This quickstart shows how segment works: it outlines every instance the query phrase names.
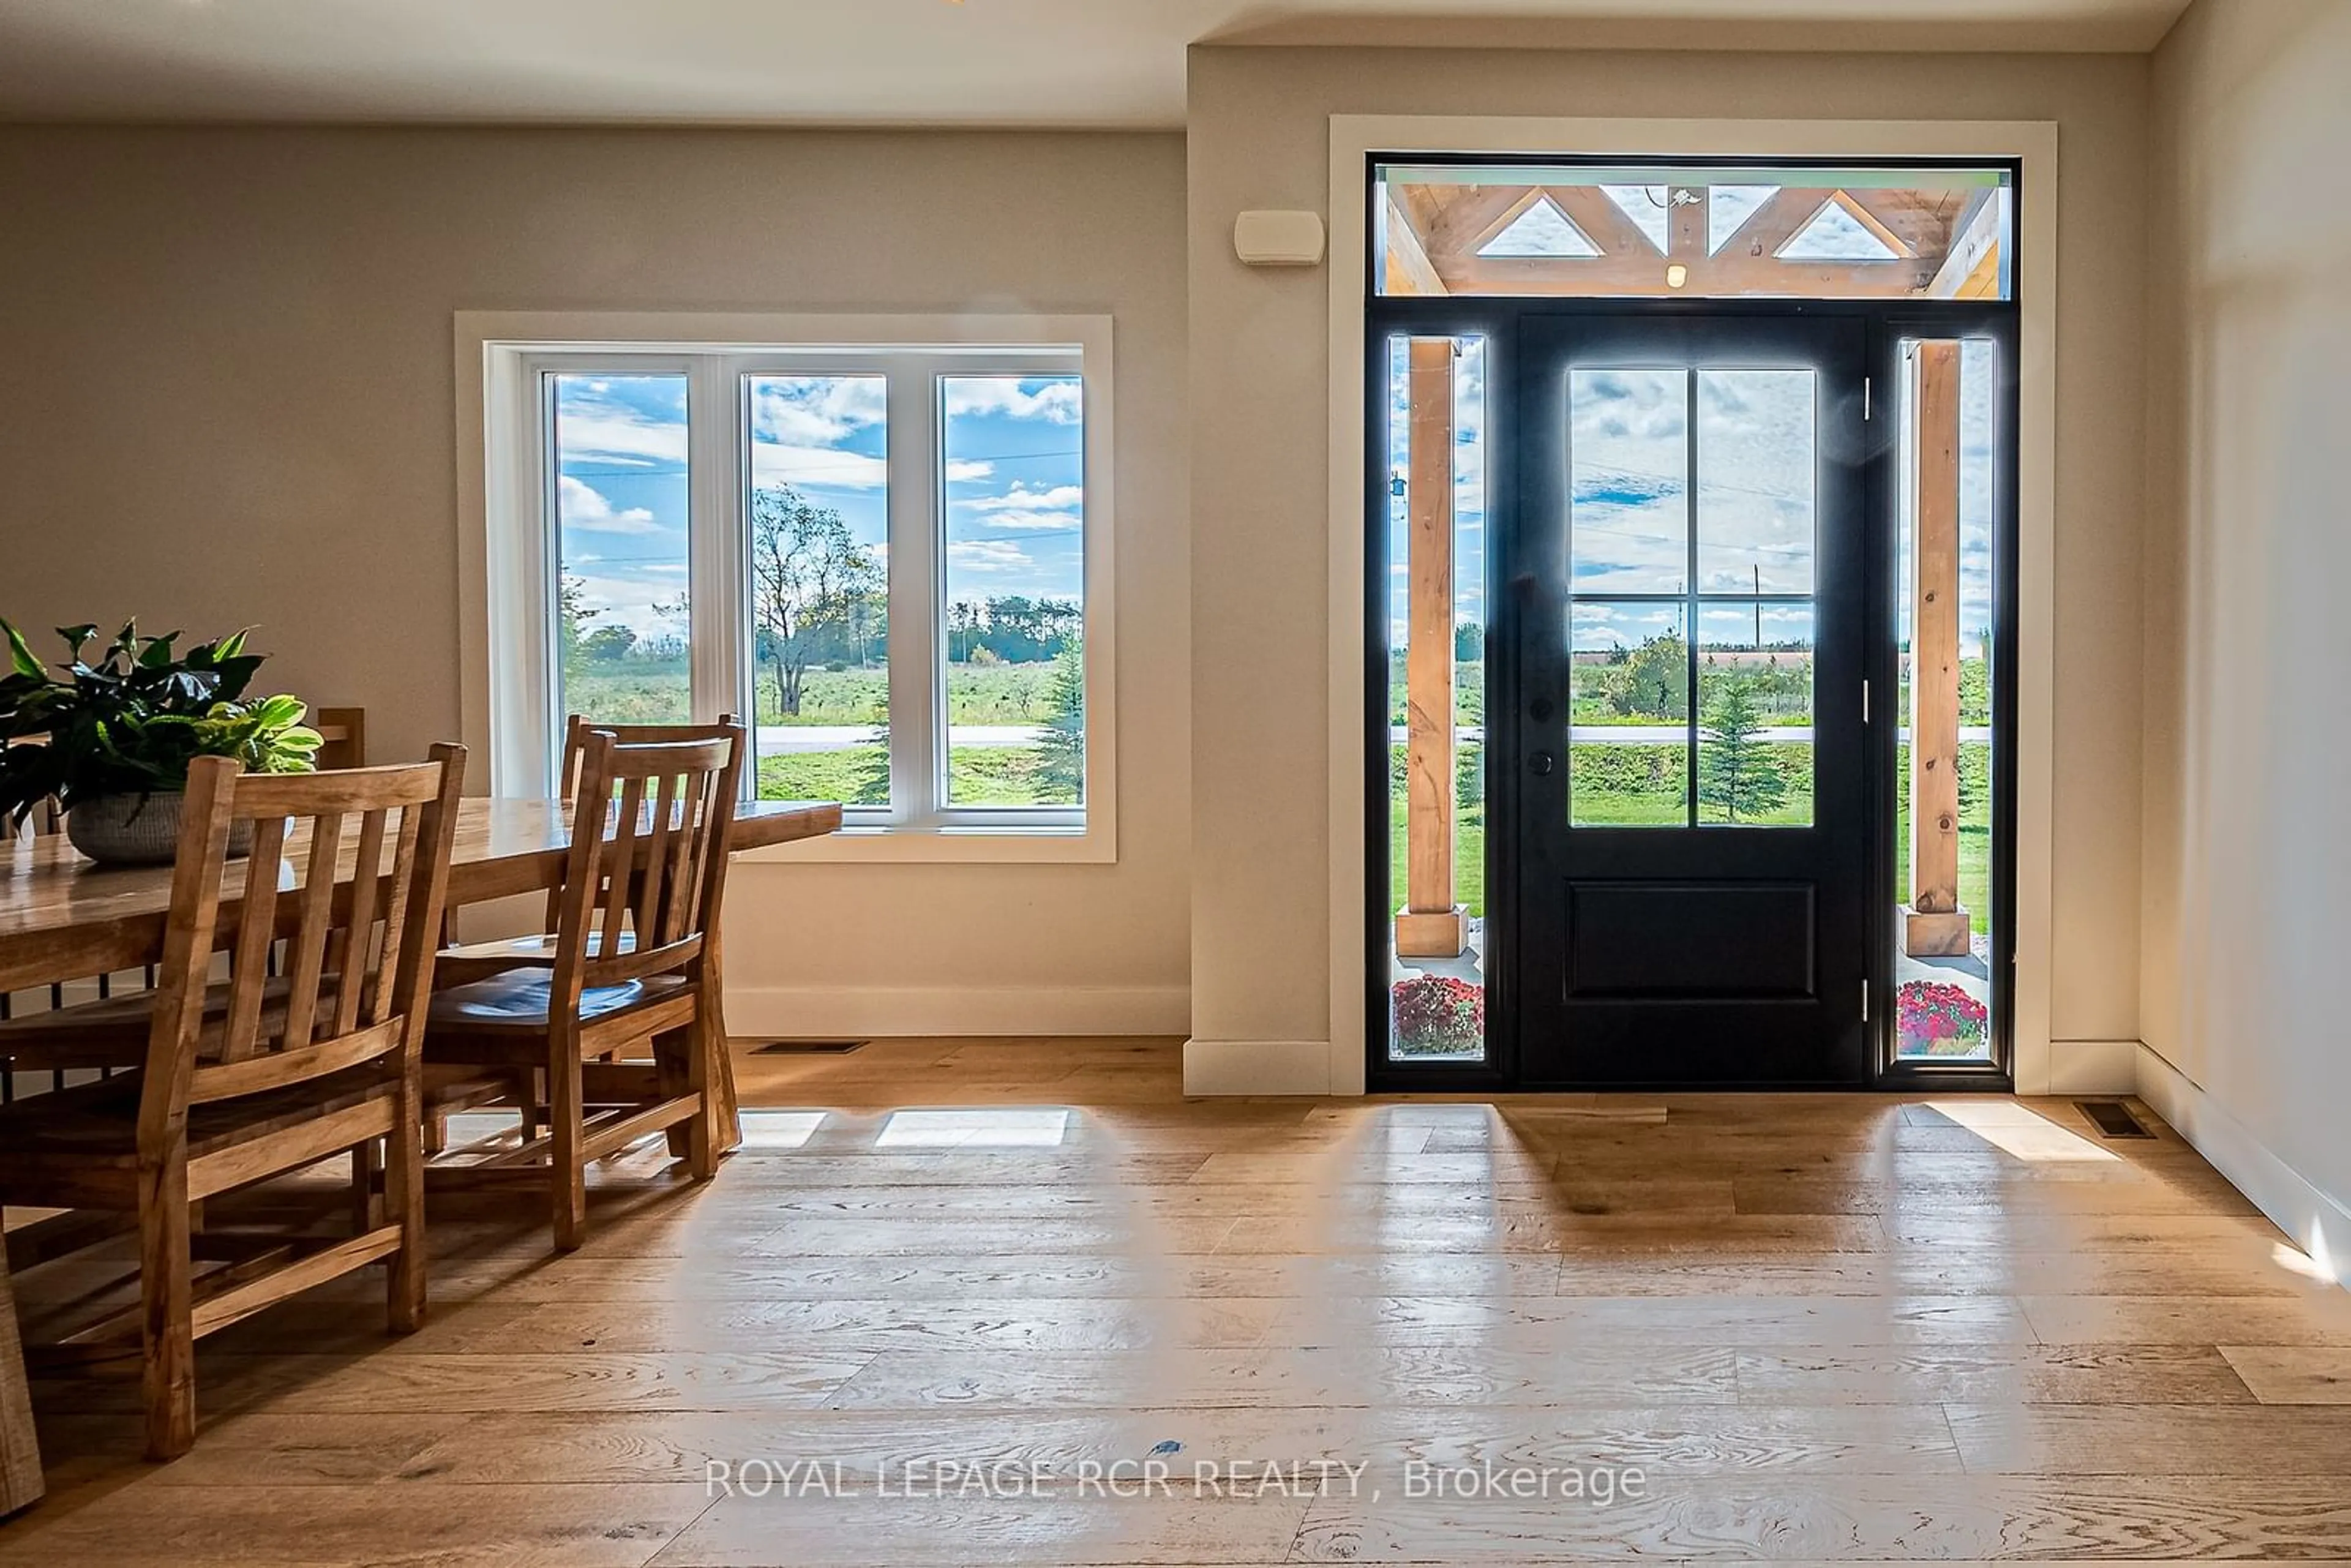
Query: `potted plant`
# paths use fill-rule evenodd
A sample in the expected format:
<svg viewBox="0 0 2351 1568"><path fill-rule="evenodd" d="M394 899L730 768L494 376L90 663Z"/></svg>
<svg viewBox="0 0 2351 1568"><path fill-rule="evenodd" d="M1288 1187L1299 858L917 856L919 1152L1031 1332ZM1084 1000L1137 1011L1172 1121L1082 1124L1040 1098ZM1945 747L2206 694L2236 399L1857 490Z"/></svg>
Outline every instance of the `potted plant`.
<svg viewBox="0 0 2351 1568"><path fill-rule="evenodd" d="M0 678L0 812L21 820L52 795L66 812L67 834L77 850L105 864L168 862L174 855L188 766L197 756L231 756L255 773L311 770L322 737L303 724L306 705L288 695L246 700L243 695L264 659L245 651L245 632L174 652L179 632L144 638L128 622L93 663L83 653L99 632L93 624L57 629L69 649L59 676L42 665L15 626L2 618L11 665ZM231 842L232 854L250 851L250 823Z"/></svg>

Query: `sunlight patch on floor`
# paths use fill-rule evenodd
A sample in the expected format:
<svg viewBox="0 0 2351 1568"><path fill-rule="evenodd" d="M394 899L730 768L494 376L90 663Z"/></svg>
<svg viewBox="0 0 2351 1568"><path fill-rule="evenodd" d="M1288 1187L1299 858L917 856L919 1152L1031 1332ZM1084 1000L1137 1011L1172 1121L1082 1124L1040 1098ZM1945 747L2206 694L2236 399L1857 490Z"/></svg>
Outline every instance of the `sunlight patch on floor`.
<svg viewBox="0 0 2351 1568"><path fill-rule="evenodd" d="M2121 1156L2082 1135L2059 1125L2028 1107L2011 1101L1986 1099L1954 1099L1928 1103L1928 1108L2015 1158L2032 1163L2086 1162L2118 1162Z"/></svg>
<svg viewBox="0 0 2351 1568"><path fill-rule="evenodd" d="M1067 1108L1016 1108L988 1107L929 1110L904 1110L892 1113L874 1142L877 1148L1056 1147L1064 1141L1070 1113Z"/></svg>
<svg viewBox="0 0 2351 1568"><path fill-rule="evenodd" d="M825 1122L828 1112L745 1109L740 1113L742 1140L739 1147L748 1151L797 1149L805 1145Z"/></svg>

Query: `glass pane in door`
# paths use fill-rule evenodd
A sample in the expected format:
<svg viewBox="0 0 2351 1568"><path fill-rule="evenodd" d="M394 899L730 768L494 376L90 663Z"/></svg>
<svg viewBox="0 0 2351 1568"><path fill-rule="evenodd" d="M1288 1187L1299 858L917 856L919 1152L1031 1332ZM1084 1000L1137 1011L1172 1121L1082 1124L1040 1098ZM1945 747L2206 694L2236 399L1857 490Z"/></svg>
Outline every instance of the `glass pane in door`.
<svg viewBox="0 0 2351 1568"><path fill-rule="evenodd" d="M1896 799L1893 1055L1897 1061L1989 1061L1993 1054L1992 925L1993 758L1992 730L1997 345L1986 340L1923 340L1904 343L1898 394L1899 498L1895 611L1900 673Z"/></svg>
<svg viewBox="0 0 2351 1568"><path fill-rule="evenodd" d="M1577 593L1680 593L1687 590L1688 563L1688 372L1681 369L1607 368L1570 371L1568 416L1570 426L1570 587Z"/></svg>
<svg viewBox="0 0 2351 1568"><path fill-rule="evenodd" d="M1575 827L1682 827L1688 820L1689 758L1688 655L1684 602L1575 601L1570 610L1570 822Z"/></svg>
<svg viewBox="0 0 2351 1568"><path fill-rule="evenodd" d="M1742 601L1708 599L1700 605L1698 643L1698 819L1700 823L1736 826L1810 826L1813 819L1813 682L1814 612L1810 601L1787 603L1751 599Z"/></svg>
<svg viewBox="0 0 2351 1568"><path fill-rule="evenodd" d="M1392 1061L1477 1062L1485 1059L1485 647L1486 342L1482 337L1394 337L1385 359L1388 490L1386 524L1387 765L1389 1057Z"/></svg>

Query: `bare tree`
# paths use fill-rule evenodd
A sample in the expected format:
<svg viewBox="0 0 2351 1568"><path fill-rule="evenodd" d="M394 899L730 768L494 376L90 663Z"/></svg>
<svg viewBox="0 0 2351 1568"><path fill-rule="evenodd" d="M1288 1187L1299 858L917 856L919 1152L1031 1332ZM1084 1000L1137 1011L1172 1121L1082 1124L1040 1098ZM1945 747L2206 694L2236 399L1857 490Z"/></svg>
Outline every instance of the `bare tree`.
<svg viewBox="0 0 2351 1568"><path fill-rule="evenodd" d="M758 653L774 670L781 715L797 717L800 709L806 667L828 638L837 640L848 634L854 613L880 593L883 576L871 551L856 543L837 509L815 506L789 485L756 491L752 497L750 564Z"/></svg>

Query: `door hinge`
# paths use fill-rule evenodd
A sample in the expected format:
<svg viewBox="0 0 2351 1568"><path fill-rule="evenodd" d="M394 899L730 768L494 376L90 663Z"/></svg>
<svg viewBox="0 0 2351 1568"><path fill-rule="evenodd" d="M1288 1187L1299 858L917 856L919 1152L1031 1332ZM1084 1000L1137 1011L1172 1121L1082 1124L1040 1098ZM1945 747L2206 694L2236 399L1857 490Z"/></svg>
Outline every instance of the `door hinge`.
<svg viewBox="0 0 2351 1568"><path fill-rule="evenodd" d="M1869 1022L1870 1013L1870 995L1871 988L1868 980L1865 979L1862 984L1861 1022Z"/></svg>
<svg viewBox="0 0 2351 1568"><path fill-rule="evenodd" d="M1872 408L1872 400L1874 378L1865 375L1864 385L1864 422L1868 422L1873 418Z"/></svg>
<svg viewBox="0 0 2351 1568"><path fill-rule="evenodd" d="M1865 679L1863 683L1861 712L1861 721L1865 726L1871 722L1871 683Z"/></svg>

